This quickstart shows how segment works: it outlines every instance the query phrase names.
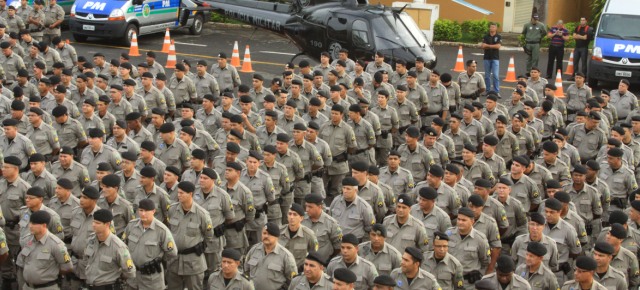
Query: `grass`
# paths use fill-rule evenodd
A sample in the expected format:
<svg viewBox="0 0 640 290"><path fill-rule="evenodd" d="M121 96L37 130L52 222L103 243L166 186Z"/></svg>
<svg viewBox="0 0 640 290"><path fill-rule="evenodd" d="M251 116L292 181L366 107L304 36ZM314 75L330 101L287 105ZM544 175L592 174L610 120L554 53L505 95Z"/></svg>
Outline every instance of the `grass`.
<svg viewBox="0 0 640 290"><path fill-rule="evenodd" d="M243 22L233 19L226 17L217 13L211 13L211 22L218 23L237 24L244 24Z"/></svg>

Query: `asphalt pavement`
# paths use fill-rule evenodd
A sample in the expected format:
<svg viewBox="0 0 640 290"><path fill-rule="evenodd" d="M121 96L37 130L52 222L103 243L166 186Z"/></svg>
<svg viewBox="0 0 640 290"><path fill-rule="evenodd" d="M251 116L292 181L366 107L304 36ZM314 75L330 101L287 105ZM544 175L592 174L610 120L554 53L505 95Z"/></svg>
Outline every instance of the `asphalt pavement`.
<svg viewBox="0 0 640 290"><path fill-rule="evenodd" d="M253 70L262 74L267 80L277 76L284 70L284 65L299 51L293 42L279 35L266 30L235 26L207 23L201 35L195 36L189 34L187 29L171 31L171 37L175 43L177 60L187 59L193 62L204 58L210 65L216 63L218 52L225 52L231 58L234 42L238 42L239 46L240 60L244 58L245 46L250 45L250 54ZM129 51L129 47L124 47L112 40L97 39L91 38L85 43L76 43L68 31L63 31L62 39L69 39L79 55L83 55L89 59L97 52L102 52L108 60L112 58L118 58L120 53L124 51ZM506 76L509 60L513 55L515 64L516 75L525 74L526 55L522 51L505 49L500 51L500 65L501 95L508 98L515 84L502 81ZM167 54L161 53L165 33L160 34L148 35L138 37L138 43L141 56L132 58L132 63L136 64L144 61L144 55L146 51L151 50L156 52L158 56L157 61L162 64L166 64ZM458 47L448 46L436 46L437 63L436 69L442 73L447 72L451 73L455 78L458 73L452 71L455 65L458 51ZM463 48L464 60L473 59L478 61L478 72L484 72L482 49ZM541 52L540 57L539 68L545 73L547 64L547 53ZM243 83L250 84L252 74L240 72ZM299 56L293 61L296 65L301 59L309 59L314 66L317 62L306 56ZM567 82L569 75L563 75L563 85L566 89L571 82ZM603 84L603 88L612 89L616 88L617 84ZM564 70L568 63L569 55L565 54ZM594 89L594 94L600 93ZM555 78L549 82L556 82Z"/></svg>

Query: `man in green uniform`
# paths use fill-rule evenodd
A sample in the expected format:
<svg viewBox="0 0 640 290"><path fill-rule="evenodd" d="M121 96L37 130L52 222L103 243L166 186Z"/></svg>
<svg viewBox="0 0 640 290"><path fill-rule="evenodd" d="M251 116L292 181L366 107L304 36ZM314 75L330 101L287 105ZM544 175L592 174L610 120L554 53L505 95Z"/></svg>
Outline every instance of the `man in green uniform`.
<svg viewBox="0 0 640 290"><path fill-rule="evenodd" d="M523 28L522 34L525 40L524 50L527 55L527 63L526 67L527 71L531 71L532 67L537 67L539 58L540 47L540 43L542 39L546 34L546 28L544 24L538 21L539 19L538 14L533 14L532 17L531 22L524 25Z"/></svg>

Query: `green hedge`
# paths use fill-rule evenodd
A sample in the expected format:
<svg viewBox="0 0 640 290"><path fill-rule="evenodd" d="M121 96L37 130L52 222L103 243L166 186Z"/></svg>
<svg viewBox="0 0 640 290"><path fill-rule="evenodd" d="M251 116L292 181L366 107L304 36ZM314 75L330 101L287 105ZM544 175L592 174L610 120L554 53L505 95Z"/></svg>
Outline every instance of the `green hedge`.
<svg viewBox="0 0 640 290"><path fill-rule="evenodd" d="M437 19L434 25L434 40L439 41L451 41L456 42L462 40L462 28L460 24L455 21L450 20L446 19Z"/></svg>
<svg viewBox="0 0 640 290"><path fill-rule="evenodd" d="M464 32L466 40L473 42L481 42L487 33L489 29L489 21L485 19L481 20L468 20L463 22L461 26Z"/></svg>
<svg viewBox="0 0 640 290"><path fill-rule="evenodd" d="M565 23L565 28L569 31L569 35L570 37L568 41L565 42L565 47L568 48L575 48L575 41L571 36L572 36L575 29L579 24L579 22L568 22L570 23ZM541 47L548 47L550 43L550 39L546 36L542 39L541 43ZM520 34L519 39L521 45L522 47L525 43L524 36ZM546 29L550 29L549 27Z"/></svg>

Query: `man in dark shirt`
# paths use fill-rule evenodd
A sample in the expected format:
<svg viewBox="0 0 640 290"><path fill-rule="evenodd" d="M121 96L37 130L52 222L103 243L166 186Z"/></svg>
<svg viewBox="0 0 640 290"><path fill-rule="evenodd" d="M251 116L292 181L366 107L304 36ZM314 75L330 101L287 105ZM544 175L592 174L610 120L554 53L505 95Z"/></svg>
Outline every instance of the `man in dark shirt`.
<svg viewBox="0 0 640 290"><path fill-rule="evenodd" d="M565 43L569 38L568 31L564 28L563 21L559 20L556 25L550 29L547 35L551 40L549 47L547 70L547 74L546 78L549 79L555 76L554 72L559 69L562 70L563 66L564 48ZM554 68L554 61L555 63L555 71Z"/></svg>
<svg viewBox="0 0 640 290"><path fill-rule="evenodd" d="M573 81L575 76L575 72L581 72L586 75L587 71L588 49L589 44L593 37L593 28L588 25L586 17L580 17L580 25L576 27L573 33L573 38L575 39L576 45L574 52L574 72L570 80Z"/></svg>
<svg viewBox="0 0 640 290"><path fill-rule="evenodd" d="M482 47L484 50L484 58L485 81L487 92L491 91L498 92L500 91L499 73L499 50L501 46L501 36L497 32L497 24L493 23L490 23L489 28L489 32L483 37Z"/></svg>

